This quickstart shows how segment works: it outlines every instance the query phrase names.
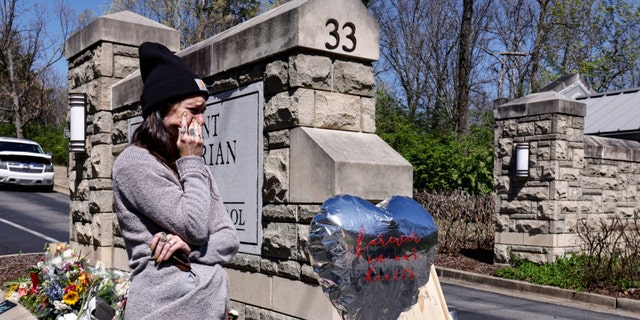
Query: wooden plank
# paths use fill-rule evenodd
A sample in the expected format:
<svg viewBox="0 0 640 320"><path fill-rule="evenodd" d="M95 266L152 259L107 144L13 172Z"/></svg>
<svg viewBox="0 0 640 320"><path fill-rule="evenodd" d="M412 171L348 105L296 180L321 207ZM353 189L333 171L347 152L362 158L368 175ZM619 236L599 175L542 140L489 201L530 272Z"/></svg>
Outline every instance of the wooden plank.
<svg viewBox="0 0 640 320"><path fill-rule="evenodd" d="M429 282L419 290L418 302L408 310L402 313L398 319L399 320L452 320L436 273L435 267L432 264L430 271L430 275Z"/></svg>

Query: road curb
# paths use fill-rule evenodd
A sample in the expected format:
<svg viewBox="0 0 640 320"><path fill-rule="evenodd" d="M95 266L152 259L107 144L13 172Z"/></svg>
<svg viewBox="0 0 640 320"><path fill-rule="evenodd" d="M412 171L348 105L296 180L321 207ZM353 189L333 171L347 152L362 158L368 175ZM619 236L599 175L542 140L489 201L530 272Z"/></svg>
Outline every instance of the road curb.
<svg viewBox="0 0 640 320"><path fill-rule="evenodd" d="M475 284L481 284L491 287L526 293L531 293L551 297L602 306L629 312L640 313L640 300L624 298L612 297L596 294L583 292L579 292L550 286L533 284L522 281L499 278L491 276L447 268L436 267L436 271L440 280L455 280Z"/></svg>

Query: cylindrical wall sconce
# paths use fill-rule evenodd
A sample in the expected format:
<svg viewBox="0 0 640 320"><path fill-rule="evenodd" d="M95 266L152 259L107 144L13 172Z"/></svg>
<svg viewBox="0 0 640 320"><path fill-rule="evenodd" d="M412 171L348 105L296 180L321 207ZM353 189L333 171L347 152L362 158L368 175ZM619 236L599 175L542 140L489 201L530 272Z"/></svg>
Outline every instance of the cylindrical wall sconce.
<svg viewBox="0 0 640 320"><path fill-rule="evenodd" d="M515 176L524 178L529 177L529 145L528 141L523 143L516 143L516 169Z"/></svg>
<svg viewBox="0 0 640 320"><path fill-rule="evenodd" d="M69 152L85 152L86 150L85 146L86 134L86 93L69 93L68 100L69 98L70 126L70 131Z"/></svg>

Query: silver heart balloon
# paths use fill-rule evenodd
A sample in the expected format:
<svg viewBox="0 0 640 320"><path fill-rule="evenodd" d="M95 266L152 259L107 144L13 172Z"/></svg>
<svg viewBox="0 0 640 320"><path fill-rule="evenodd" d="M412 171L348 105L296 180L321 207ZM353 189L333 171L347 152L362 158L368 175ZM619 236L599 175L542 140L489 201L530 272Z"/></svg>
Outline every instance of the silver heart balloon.
<svg viewBox="0 0 640 320"><path fill-rule="evenodd" d="M376 205L358 197L347 195L340 195L326 200L318 213L311 222L308 247L312 266L319 277L320 284L333 305L341 314L343 319L352 320L388 319L395 320L399 315L417 302L419 288L427 284L431 266L434 262L438 244L436 226L431 215L419 203L408 197L394 196Z"/></svg>

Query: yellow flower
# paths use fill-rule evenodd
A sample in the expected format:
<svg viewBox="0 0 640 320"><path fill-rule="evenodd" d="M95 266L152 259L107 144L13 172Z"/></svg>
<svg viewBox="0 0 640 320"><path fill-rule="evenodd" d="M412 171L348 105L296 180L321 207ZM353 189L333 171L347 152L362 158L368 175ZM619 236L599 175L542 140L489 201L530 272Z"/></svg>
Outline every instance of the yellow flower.
<svg viewBox="0 0 640 320"><path fill-rule="evenodd" d="M79 297L78 293L75 291L69 291L64 295L63 300L63 302L68 305L71 306L78 302Z"/></svg>
<svg viewBox="0 0 640 320"><path fill-rule="evenodd" d="M12 294L14 292L18 289L19 285L17 284L12 284L8 289L9 290L6 293L5 298L7 301Z"/></svg>

